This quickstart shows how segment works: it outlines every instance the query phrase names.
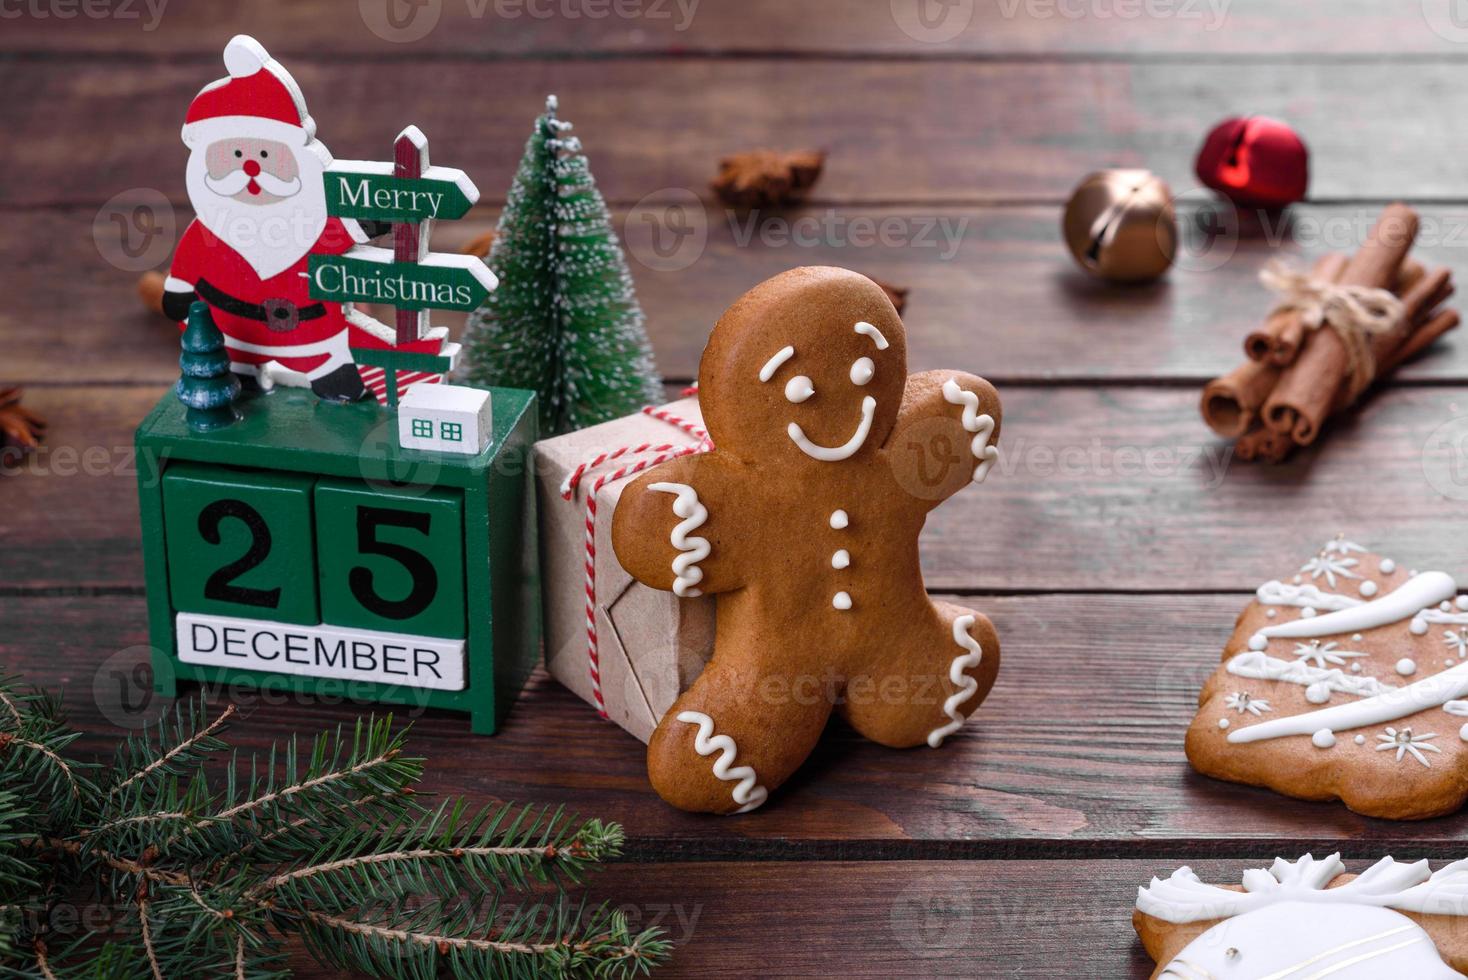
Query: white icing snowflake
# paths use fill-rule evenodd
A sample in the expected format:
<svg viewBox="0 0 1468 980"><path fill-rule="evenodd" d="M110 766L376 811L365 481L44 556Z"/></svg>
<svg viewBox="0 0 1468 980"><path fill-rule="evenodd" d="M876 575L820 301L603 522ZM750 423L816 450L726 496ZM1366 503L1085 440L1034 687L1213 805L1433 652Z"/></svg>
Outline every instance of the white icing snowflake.
<svg viewBox="0 0 1468 980"><path fill-rule="evenodd" d="M1435 732L1415 736L1410 728L1405 728L1399 731L1389 726L1377 738L1382 743L1376 747L1377 751L1397 751L1396 761L1401 762L1408 752L1425 767L1430 767L1430 763L1421 752L1426 751L1441 753L1440 749L1427 741L1436 737Z"/></svg>
<svg viewBox="0 0 1468 980"><path fill-rule="evenodd" d="M1228 695L1226 699L1226 707L1234 709L1241 714L1247 712L1257 716L1272 710L1267 700L1256 698L1245 692L1239 692Z"/></svg>
<svg viewBox="0 0 1468 980"><path fill-rule="evenodd" d="M1359 565L1359 561L1354 558L1345 557L1326 550L1316 557L1311 559L1301 567L1301 572L1310 574L1312 579L1317 579L1324 575L1329 586L1334 589L1337 585L1336 576L1358 580L1361 576L1349 570Z"/></svg>
<svg viewBox="0 0 1468 980"><path fill-rule="evenodd" d="M1324 669L1328 665L1345 666L1348 659L1367 657L1367 653L1337 649L1339 644L1333 641L1323 644L1318 640L1312 640L1308 643L1296 643L1295 655L1301 663L1314 662L1315 666Z"/></svg>
<svg viewBox="0 0 1468 980"><path fill-rule="evenodd" d="M1322 552L1326 554L1338 554L1344 556L1354 553L1367 553L1367 549L1355 543L1345 540L1343 536L1338 536L1323 547Z"/></svg>
<svg viewBox="0 0 1468 980"><path fill-rule="evenodd" d="M1444 643L1449 646L1454 647L1458 657L1468 657L1468 628L1458 631L1448 630L1444 632Z"/></svg>

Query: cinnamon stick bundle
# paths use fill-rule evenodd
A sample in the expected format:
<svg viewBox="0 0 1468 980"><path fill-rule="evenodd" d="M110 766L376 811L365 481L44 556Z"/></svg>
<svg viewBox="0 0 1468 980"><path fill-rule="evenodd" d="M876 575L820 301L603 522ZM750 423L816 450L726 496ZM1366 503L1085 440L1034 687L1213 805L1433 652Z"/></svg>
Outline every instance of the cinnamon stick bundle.
<svg viewBox="0 0 1468 980"><path fill-rule="evenodd" d="M1455 292L1448 269L1430 270L1408 256L1420 227L1415 211L1398 203L1386 208L1361 248L1354 256L1328 255L1317 262L1308 277L1272 270L1266 282L1286 297L1261 328L1250 333L1244 345L1248 359L1241 367L1205 386L1200 407L1205 421L1218 435L1237 440L1236 452L1243 460L1283 461L1295 448L1315 442L1329 417L1350 407L1376 381L1425 349L1461 322L1457 311L1440 308Z"/></svg>

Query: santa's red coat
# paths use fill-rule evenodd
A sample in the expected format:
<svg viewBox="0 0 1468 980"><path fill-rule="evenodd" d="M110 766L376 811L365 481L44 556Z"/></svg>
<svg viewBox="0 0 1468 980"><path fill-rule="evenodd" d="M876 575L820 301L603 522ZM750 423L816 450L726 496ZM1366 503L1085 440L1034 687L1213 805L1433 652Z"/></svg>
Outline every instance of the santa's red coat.
<svg viewBox="0 0 1468 980"><path fill-rule="evenodd" d="M257 306L268 300L285 299L303 308L318 302L310 298L307 271L309 254L342 254L355 244L340 218L329 218L317 242L294 263L273 277L262 279L245 258L196 219L186 229L176 249L169 275L193 287L201 278L225 294ZM302 321L293 330L282 332L272 331L265 322L231 314L210 305L215 322L226 338L264 347L293 347L331 338L349 327L338 303L323 303L327 315L316 319ZM362 346L356 334L361 332L354 329L352 346Z"/></svg>
<svg viewBox="0 0 1468 980"><path fill-rule="evenodd" d="M341 220L332 216L314 246L289 267L271 278L262 279L246 259L196 219L186 229L175 252L169 276L195 288L201 277L223 293L242 301L262 306L268 300L286 299L302 308L319 302L325 308L325 316L300 322L292 331L273 331L262 321L230 314L210 304L212 316L225 337L231 361L259 365L273 360L288 368L306 373L322 367L332 355L318 352L295 357L289 349L319 343L346 331L350 348L389 348L418 353L440 354L441 340L427 337L400 345L389 343L346 321L339 303L314 300L309 296L308 259L310 254L343 254L356 243ZM381 368L363 371L364 381L381 402L386 384ZM439 375L410 372L399 375L400 392L415 383L440 380ZM244 351L235 344L245 344L269 350ZM350 355L343 351L338 356L345 358Z"/></svg>

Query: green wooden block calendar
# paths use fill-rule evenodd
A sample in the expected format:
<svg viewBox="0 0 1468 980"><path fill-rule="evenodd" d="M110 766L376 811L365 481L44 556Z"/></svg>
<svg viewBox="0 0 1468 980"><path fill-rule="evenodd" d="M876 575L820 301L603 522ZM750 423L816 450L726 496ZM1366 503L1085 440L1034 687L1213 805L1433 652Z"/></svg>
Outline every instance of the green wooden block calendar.
<svg viewBox="0 0 1468 980"><path fill-rule="evenodd" d="M325 404L309 391L284 388L240 397L238 423L205 432L190 427L183 403L169 393L138 428L139 484L155 688L171 697L180 681L238 684L468 712L475 733L495 732L539 657L541 619L531 447L536 437L535 397L529 392L491 388L493 434L488 448L474 456L401 448L395 418L375 403Z"/></svg>

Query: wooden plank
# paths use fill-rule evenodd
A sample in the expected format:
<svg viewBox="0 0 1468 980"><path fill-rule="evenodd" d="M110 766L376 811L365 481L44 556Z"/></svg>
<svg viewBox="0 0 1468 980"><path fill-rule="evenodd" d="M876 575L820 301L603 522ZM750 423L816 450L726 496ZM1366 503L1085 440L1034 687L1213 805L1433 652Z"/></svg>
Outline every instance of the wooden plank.
<svg viewBox="0 0 1468 980"><path fill-rule="evenodd" d="M1460 198L1464 191L1457 161L1468 152L1468 132L1457 123L1468 111L1468 97L1455 62L1259 62L1244 66L1191 59L1161 67L1105 62L896 62L876 60L750 60L653 59L637 62L432 60L392 72L371 61L294 59L291 68L307 95L322 138L342 158L370 158L403 122L415 120L448 158L468 165L488 204L502 201L531 123L547 92L559 93L564 117L575 122L608 198L628 205L667 188L703 194L722 154L764 144L827 146L831 154L818 199L865 204L1063 200L1082 175L1103 165L1151 166L1186 191L1196 150L1211 123L1241 109L1288 118L1300 128L1319 160L1312 190L1316 198ZM46 106L45 112L12 112L9 129L33 165L9 173L0 188L0 206L99 205L113 190L155 188L181 204L179 121L200 84L220 74L218 64L22 58L0 62L0 84L16 106ZM77 167L76 133L87 132L88 166ZM472 125L464 125L464 105L480 106Z"/></svg>
<svg viewBox="0 0 1468 980"><path fill-rule="evenodd" d="M840 264L912 289L906 314L912 370L961 366L1001 382L1144 379L1202 383L1240 362L1242 338L1262 321L1272 299L1256 279L1264 263L1279 256L1305 263L1326 250L1351 250L1364 237L1377 208L1341 205L1301 207L1293 216L1293 228L1270 225L1264 238L1223 240L1189 253L1163 284L1140 288L1109 288L1076 270L1059 236L1055 208L807 208L751 226L712 205L703 211L703 224L672 266L652 246L671 225L667 212L620 209L613 218L623 237L663 374L681 382L694 377L708 331L724 309L746 289L794 265ZM24 210L9 217L14 233L0 241L0 264L35 282L67 277L65 328L37 328L56 319L56 298L47 290L19 289L0 313L6 355L0 378L10 382L170 382L177 376L177 336L167 325L142 312L133 292L136 270L98 260L98 244L82 236L53 234L54 226L87 221L87 211ZM1416 255L1425 262L1452 267L1458 261L1468 208L1435 205L1423 207L1424 231ZM1399 374L1407 380L1468 381L1468 343L1453 338ZM495 212L480 211L471 219L438 229L437 248L452 250L494 226ZM115 256L121 229L111 222L102 224L103 255ZM181 229L191 215L182 209L162 224ZM463 317L440 312L433 319L458 329Z"/></svg>
<svg viewBox="0 0 1468 980"><path fill-rule="evenodd" d="M1323 443L1280 468L1237 463L1200 422L1194 390L1070 387L1015 387L1004 390L1005 421L1000 460L983 486L969 488L933 513L923 537L924 572L930 588L990 591L1250 591L1282 563L1312 551L1338 530L1365 537L1416 567L1443 569L1467 577L1458 540L1444 529L1458 526L1468 491L1442 456L1430 473L1424 469L1424 449L1436 429L1457 419L1450 436L1467 430L1468 388L1394 389L1327 435ZM26 402L53 421L45 450L1 478L0 542L8 584L34 588L138 588L141 584L131 431L164 392L162 387L31 388Z"/></svg>
<svg viewBox="0 0 1468 980"><path fill-rule="evenodd" d="M493 739L471 736L462 716L405 707L393 711L413 722L410 750L429 759L425 789L483 800L533 800L624 823L638 859L994 859L1003 857L1164 856L1176 858L1346 850L1359 856L1401 852L1462 857L1461 818L1406 825L1356 817L1337 804L1310 804L1197 776L1184 759L1183 742L1200 686L1215 668L1245 596L1046 596L958 598L992 616L1003 640L1003 664L995 690L973 721L939 750L897 752L864 740L835 722L804 769L760 812L735 820L713 820L672 810L647 785L643 744L596 717L594 710L539 671ZM89 736L78 751L109 753L119 732L135 729L166 706L147 687L145 609L140 595L6 598L7 628L0 640L0 664L31 682L65 690L72 718ZM313 732L373 710L322 698L225 688L210 695L242 708L231 739L251 750L295 731Z"/></svg>
<svg viewBox="0 0 1468 980"><path fill-rule="evenodd" d="M349 9L325 4L267 0L246 6L134 0L84 5L55 0L10 8L0 46L4 52L141 53L163 57L216 52L223 39L239 31L255 33L275 52L395 58L464 53L483 57L681 54L724 55L755 53L869 55L910 58L1009 55L1285 54L1399 53L1461 55L1462 30L1450 18L1449 2L1387 6L1368 0L1124 0L973 0L921 9L919 0L862 3L855 0L741 0L736 4L683 0L434 0L409 6L378 0Z"/></svg>
<svg viewBox="0 0 1468 980"><path fill-rule="evenodd" d="M1136 939L1130 920L1138 886L1177 865L1135 861L985 861L973 863L935 862L617 865L591 879L591 894L624 903L645 922L657 917L678 944L666 977L998 977L1046 980L1062 977L1146 980L1153 964ZM1243 866L1237 862L1220 867L1198 865L1199 874L1219 873L1236 882Z"/></svg>

